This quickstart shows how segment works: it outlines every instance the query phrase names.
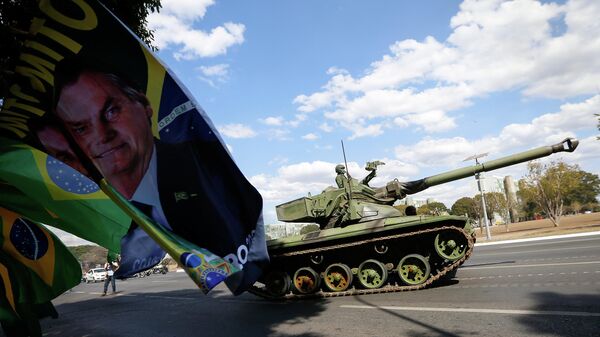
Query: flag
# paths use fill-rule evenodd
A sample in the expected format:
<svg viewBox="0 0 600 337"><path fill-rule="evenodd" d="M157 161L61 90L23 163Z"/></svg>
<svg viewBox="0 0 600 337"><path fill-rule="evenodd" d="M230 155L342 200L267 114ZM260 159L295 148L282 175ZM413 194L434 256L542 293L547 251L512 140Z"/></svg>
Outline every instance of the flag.
<svg viewBox="0 0 600 337"><path fill-rule="evenodd" d="M94 182L66 164L27 144L7 138L0 138L0 181L0 205L40 222L56 227L111 250L120 251L120 242L130 226L131 219L108 198Z"/></svg>
<svg viewBox="0 0 600 337"><path fill-rule="evenodd" d="M79 262L57 237L42 225L31 221L0 206L0 318L4 328L10 331L19 331L24 329L31 334L40 334L38 319L47 316L58 316L50 301L81 282L81 268Z"/></svg>
<svg viewBox="0 0 600 337"><path fill-rule="evenodd" d="M204 292L224 280L235 294L242 292L258 278L268 260L262 217L262 198L235 164L222 140L205 112L171 71L154 56L151 51L105 8L95 0L65 1L42 1L31 26L31 40L26 43L15 71L21 78L9 88L12 96L7 98L0 114L0 148L0 181L23 198L23 203L1 200L7 208L23 210L24 215L56 218L51 224L120 253L123 261L116 275L126 276L136 271L153 267L165 253L175 257ZM28 165L22 173L19 162ZM65 165L81 174L67 170Z"/></svg>

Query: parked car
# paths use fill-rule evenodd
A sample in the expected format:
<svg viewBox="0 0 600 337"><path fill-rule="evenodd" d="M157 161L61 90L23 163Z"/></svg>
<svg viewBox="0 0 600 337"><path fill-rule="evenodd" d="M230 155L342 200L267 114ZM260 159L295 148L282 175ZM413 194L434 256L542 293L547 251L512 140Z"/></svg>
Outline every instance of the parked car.
<svg viewBox="0 0 600 337"><path fill-rule="evenodd" d="M107 272L102 268L95 268L91 269L85 274L84 279L86 283L101 281L105 280L107 276Z"/></svg>
<svg viewBox="0 0 600 337"><path fill-rule="evenodd" d="M167 267L164 265L158 265L154 267L153 266L152 273L155 274L166 274L168 271Z"/></svg>

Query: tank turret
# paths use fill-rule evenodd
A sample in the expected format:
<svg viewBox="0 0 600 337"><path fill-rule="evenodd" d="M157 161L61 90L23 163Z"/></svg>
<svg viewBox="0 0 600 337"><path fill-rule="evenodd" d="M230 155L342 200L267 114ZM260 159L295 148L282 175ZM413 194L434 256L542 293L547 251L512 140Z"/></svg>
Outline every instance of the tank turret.
<svg viewBox="0 0 600 337"><path fill-rule="evenodd" d="M351 224L403 215L395 208L390 206L407 195L418 193L430 187L472 176L478 173L489 171L544 157L559 152L573 152L578 145L578 139L568 138L561 142L553 145L541 147L512 155L435 175L421 179L407 182L401 182L396 179L389 182L384 186L376 188L371 187L367 184L375 176L377 167L385 163L377 161L367 163L366 170L371 173L360 182L347 174L343 165L336 166L336 187L328 187L321 193L317 195L304 197L276 206L278 220L286 222L314 222L319 224L322 229L337 227L343 227Z"/></svg>

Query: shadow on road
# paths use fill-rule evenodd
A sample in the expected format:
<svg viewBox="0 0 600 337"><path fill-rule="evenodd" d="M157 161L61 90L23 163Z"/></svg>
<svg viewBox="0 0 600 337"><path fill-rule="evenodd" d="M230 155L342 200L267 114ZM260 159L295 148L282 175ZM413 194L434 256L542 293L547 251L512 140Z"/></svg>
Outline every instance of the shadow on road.
<svg viewBox="0 0 600 337"><path fill-rule="evenodd" d="M41 321L44 336L87 336L91 337L112 336L259 336L291 336L318 337L323 335L316 333L304 333L292 331L295 324L303 323L324 310L325 301L279 302L271 302L249 294L234 297L230 295L223 296L227 291L215 289L208 297L193 289L172 291L149 293L126 293L57 305L56 308L60 315L58 319L45 319Z"/></svg>
<svg viewBox="0 0 600 337"><path fill-rule="evenodd" d="M586 313L593 313L600 314L600 295L580 294L567 295L550 292L539 292L532 295L537 304L530 310L555 312L555 315L526 315L517 317L517 321L526 327L537 335L543 335L548 336L552 335L569 337L574 336L582 337L587 336L598 336L600 324L600 317L596 316L585 316ZM564 314L562 312L571 313L571 315Z"/></svg>
<svg viewBox="0 0 600 337"><path fill-rule="evenodd" d="M384 308L385 307L378 307L376 305L372 304L366 300L366 296L356 296L356 301L361 303L365 305L377 307L376 311L377 310L402 320L406 323L412 324L418 326L422 330L426 330L426 332L419 332L415 331L406 335L410 337L420 337L429 336L433 337L437 336L452 337L465 336L473 334L465 331L452 332L442 329L430 324L425 323L402 314L396 311Z"/></svg>

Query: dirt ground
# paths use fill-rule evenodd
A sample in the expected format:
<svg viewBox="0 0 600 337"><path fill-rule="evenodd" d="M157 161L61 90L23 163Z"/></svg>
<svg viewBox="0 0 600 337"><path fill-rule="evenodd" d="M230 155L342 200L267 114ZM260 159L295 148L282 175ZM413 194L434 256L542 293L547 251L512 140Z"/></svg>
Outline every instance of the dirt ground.
<svg viewBox="0 0 600 337"><path fill-rule="evenodd" d="M568 234L584 232L600 231L600 212L595 213L574 215L561 217L559 226L555 227L552 222L548 219L521 222L504 225L495 225L490 228L491 236L491 241L499 241L504 240L526 238L555 235ZM485 229L476 228L477 242L487 242Z"/></svg>

